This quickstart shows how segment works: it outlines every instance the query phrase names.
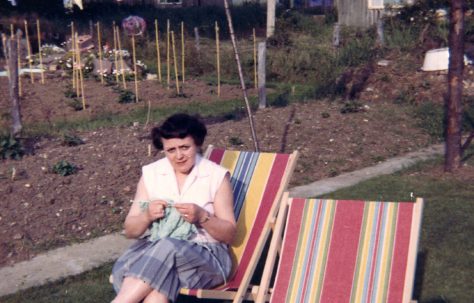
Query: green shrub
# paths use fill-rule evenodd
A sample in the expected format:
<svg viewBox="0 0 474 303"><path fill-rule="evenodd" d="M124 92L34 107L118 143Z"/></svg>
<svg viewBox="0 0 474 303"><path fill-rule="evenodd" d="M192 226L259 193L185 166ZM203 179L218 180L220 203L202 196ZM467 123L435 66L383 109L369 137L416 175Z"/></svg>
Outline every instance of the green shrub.
<svg viewBox="0 0 474 303"><path fill-rule="evenodd" d="M60 161L56 163L53 167L53 172L62 176L66 176L70 175L75 174L78 170L77 166L65 160L60 160Z"/></svg>
<svg viewBox="0 0 474 303"><path fill-rule="evenodd" d="M0 136L0 154L2 159L12 159L17 160L21 159L24 154L24 150L21 144L17 139L10 135L6 136Z"/></svg>

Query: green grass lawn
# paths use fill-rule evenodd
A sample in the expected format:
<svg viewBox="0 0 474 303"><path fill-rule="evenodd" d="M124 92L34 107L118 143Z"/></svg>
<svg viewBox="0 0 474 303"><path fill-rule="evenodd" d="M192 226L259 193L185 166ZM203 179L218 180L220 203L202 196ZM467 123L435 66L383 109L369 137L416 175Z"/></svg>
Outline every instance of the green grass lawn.
<svg viewBox="0 0 474 303"><path fill-rule="evenodd" d="M472 286L472 279L474 272L474 181L457 181L451 177L437 178L417 175L416 172L422 171L439 162L428 162L392 175L378 177L359 184L324 196L339 199L354 199L396 201L408 201L413 200L411 196L424 198L425 202L420 243L415 286L415 299L425 303L446 302L469 303L474 297L474 290ZM112 288L108 281L111 265L107 264L100 268L84 274L40 287L33 288L6 297L0 298L0 302L10 303L17 302L109 302L114 296ZM180 297L178 302L204 302L206 301ZM474 165L474 159L470 159L470 165Z"/></svg>

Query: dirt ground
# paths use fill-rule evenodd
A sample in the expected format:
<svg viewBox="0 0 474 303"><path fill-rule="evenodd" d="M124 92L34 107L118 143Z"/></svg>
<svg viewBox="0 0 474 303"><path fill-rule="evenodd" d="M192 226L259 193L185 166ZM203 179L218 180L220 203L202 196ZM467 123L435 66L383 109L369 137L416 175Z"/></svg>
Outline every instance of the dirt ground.
<svg viewBox="0 0 474 303"><path fill-rule="evenodd" d="M141 166L161 158L162 154L154 151L149 155L149 127L135 124L74 133L86 143L73 147L64 145L63 138L39 138L32 143L33 153L25 156L21 161L0 159L0 267L28 259L45 250L121 230L121 226L130 205L140 173ZM418 127L406 107L393 101L404 89L413 90L416 99L430 98L441 102L446 85L446 73L425 74L417 71L415 65L406 64L409 74L402 72L395 62L388 66L377 66L360 97L363 110L355 113L341 114L341 101L321 101L292 104L286 107L261 109L253 114L261 150L288 153L298 149L300 157L290 186L300 185L372 165L389 158L414 151L433 143L432 139ZM176 97L172 90L167 90L152 80L140 82L140 97L144 102L125 104L118 104L118 93L109 86L105 86L94 80L85 81L85 94L88 107L86 111L76 111L66 104L65 91L70 80L57 73L47 75L46 84L39 83L39 76L33 84L26 77L22 79L23 96L21 102L24 123L46 122L53 123L57 120L72 120L82 117L92 117L106 113L124 113L151 102L155 106L219 100L224 101L242 96L240 87L224 85L220 99L216 94L216 87L198 80L188 80L184 87L185 97ZM210 144L231 149L252 150L254 146L247 118L222 122L206 121L209 133L204 145ZM5 122L9 109L8 81L6 77L0 77L0 110L2 127L8 126ZM75 174L64 177L52 172L52 167L62 159L76 165L80 170ZM469 167L466 178L474 177L473 169ZM253 90L249 90L250 96L257 93ZM468 82L466 87L468 91L472 82ZM434 174L441 175L439 168ZM161 121L152 121L155 125Z"/></svg>

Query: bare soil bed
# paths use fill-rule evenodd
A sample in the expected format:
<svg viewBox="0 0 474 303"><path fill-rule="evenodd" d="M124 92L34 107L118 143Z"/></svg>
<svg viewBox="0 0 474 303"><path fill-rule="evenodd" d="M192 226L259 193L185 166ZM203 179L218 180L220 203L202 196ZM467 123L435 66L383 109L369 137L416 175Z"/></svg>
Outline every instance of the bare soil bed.
<svg viewBox="0 0 474 303"><path fill-rule="evenodd" d="M27 155L21 160L0 160L0 267L28 259L45 250L121 230L122 223L130 205L140 173L141 166L162 157L161 153L153 151L149 156L149 128L139 124L75 133L86 143L78 146L64 146L62 138L40 138L34 141L32 154ZM415 85L416 90L429 81L432 91L425 89L421 92L434 100L441 100L446 81L446 74L436 74L429 78L412 69L410 76L398 75L390 70L385 70L392 78L390 87L378 67L361 96L360 102L364 105L363 110L355 113L341 114L341 101L309 101L278 108L269 108L256 111L254 118L261 151L288 152L298 150L301 154L290 186L303 184L373 165L388 158L414 151L433 143L432 139L419 128L405 106L390 101L408 84ZM44 85L39 83L39 77L33 84L23 77L23 96L21 100L24 123L44 122L98 115L105 113L123 113L151 102L154 107L198 101L228 100L241 97L240 87L224 85L220 99L216 96L216 87L197 80L189 80L185 86L185 97L177 97L154 81L140 81L140 103L119 104L117 92L93 80L85 81L87 111L77 111L66 105L64 94L68 80L58 75L49 75ZM206 121L210 133L204 143L231 149L250 150L254 147L247 118L218 122ZM52 172L52 167L62 159L80 167L76 174L64 177ZM0 113L5 117L9 110L8 83L4 76L0 81ZM467 173L469 178L474 175L471 168ZM255 95L256 91L250 90L249 95ZM161 121L152 121L155 125Z"/></svg>

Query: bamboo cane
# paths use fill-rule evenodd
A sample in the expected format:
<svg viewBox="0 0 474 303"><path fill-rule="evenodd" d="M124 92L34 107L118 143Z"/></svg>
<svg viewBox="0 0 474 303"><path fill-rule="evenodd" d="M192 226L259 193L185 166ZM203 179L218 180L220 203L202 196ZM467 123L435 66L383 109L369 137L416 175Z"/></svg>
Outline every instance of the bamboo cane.
<svg viewBox="0 0 474 303"><path fill-rule="evenodd" d="M75 37L74 39L75 33L74 22L71 22L71 50L72 56L71 54L72 66L72 88L75 89L76 89L76 78L75 59Z"/></svg>
<svg viewBox="0 0 474 303"><path fill-rule="evenodd" d="M77 57L78 69L79 75L79 79L78 86L80 86L81 91L80 93L82 101L83 110L85 111L86 107L84 92L83 74L82 69L81 57L81 53L77 36L79 34L75 33L75 38L77 53L76 51Z"/></svg>
<svg viewBox="0 0 474 303"><path fill-rule="evenodd" d="M159 43L159 33L158 26L158 22L155 18L155 37L156 43L157 61L157 69L158 79L160 83L162 83L161 64L160 50Z"/></svg>
<svg viewBox="0 0 474 303"><path fill-rule="evenodd" d="M97 22L97 31L98 47L99 61L99 65L100 73L99 71L101 82L101 84L104 84L103 68L102 59L102 54L101 37L100 26L100 22Z"/></svg>
<svg viewBox="0 0 474 303"><path fill-rule="evenodd" d="M179 82L178 68L177 63L177 59L175 45L175 40L174 31L171 31L172 45L173 57L173 61L175 76L176 89L178 97L180 95Z"/></svg>
<svg viewBox="0 0 474 303"><path fill-rule="evenodd" d="M168 18L167 21L167 89L169 89L170 83L170 77L171 79L170 70L170 22Z"/></svg>
<svg viewBox="0 0 474 303"><path fill-rule="evenodd" d="M117 47L116 30L115 21L113 21L113 46L114 58L115 66L114 64L115 71L115 75L117 86L119 82L118 64Z"/></svg>
<svg viewBox="0 0 474 303"><path fill-rule="evenodd" d="M39 55L39 59L41 72L41 83L44 84L45 82L44 72L43 65L41 49L41 39L40 22L38 18L36 21L37 28L38 42Z"/></svg>
<svg viewBox="0 0 474 303"><path fill-rule="evenodd" d="M24 20L25 31L28 56L28 60L30 71L31 83L34 83L34 75L32 69L32 58L30 41L28 31L28 24L27 20Z"/></svg>
<svg viewBox="0 0 474 303"><path fill-rule="evenodd" d="M237 65L242 89L244 98L246 105L252 136L254 143L255 151L259 152L259 145L253 121L253 116L251 110L250 103L247 95L245 83L243 76L242 68L240 63L240 59L235 38L233 27L231 14L228 2L228 0L224 0L224 6L229 29L229 31L234 51L234 53ZM241 295L239 290L237 297Z"/></svg>
<svg viewBox="0 0 474 303"><path fill-rule="evenodd" d="M217 21L215 23L216 42L216 53L217 71L217 94L220 98L220 50L219 31L219 27Z"/></svg>
<svg viewBox="0 0 474 303"><path fill-rule="evenodd" d="M116 26L116 30L118 46L119 50L119 57L121 68L121 73L122 77L123 87L125 89L127 88L125 76L124 61L122 51L120 35L120 30L118 26Z"/></svg>
<svg viewBox="0 0 474 303"><path fill-rule="evenodd" d="M257 67L257 50L256 33L255 28L253 28L253 49L254 73L254 86L256 90L258 88L258 84Z"/></svg>
<svg viewBox="0 0 474 303"><path fill-rule="evenodd" d="M138 76L136 60L136 56L135 41L135 36L132 34L131 38L132 42L132 51L133 57L134 73L135 91L135 103L139 102L138 101Z"/></svg>
<svg viewBox="0 0 474 303"><path fill-rule="evenodd" d="M74 36L74 49L73 56L74 54L73 65L73 71L75 74L75 79L76 95L78 98L81 94L80 75L80 67L78 58L78 54L80 59L80 52L78 44L78 39L76 31L73 36Z"/></svg>
<svg viewBox="0 0 474 303"><path fill-rule="evenodd" d="M18 32L16 36L17 42L18 47L17 45L18 69L18 81L19 97L22 97L22 90L21 71L21 61L20 42L20 32Z"/></svg>
<svg viewBox="0 0 474 303"><path fill-rule="evenodd" d="M184 22L181 22L181 54L182 60L181 64L182 70L182 79L183 85L185 82L185 51L184 34Z"/></svg>
<svg viewBox="0 0 474 303"><path fill-rule="evenodd" d="M17 54L18 74L18 96L20 97L22 96L21 81L21 70L20 41L20 35L18 32L16 36L17 48ZM15 39L14 27L13 24L10 24L10 29L11 35L10 39ZM2 34L2 44L6 49L7 45L7 39L6 35ZM10 78L11 73L8 70L8 77Z"/></svg>

